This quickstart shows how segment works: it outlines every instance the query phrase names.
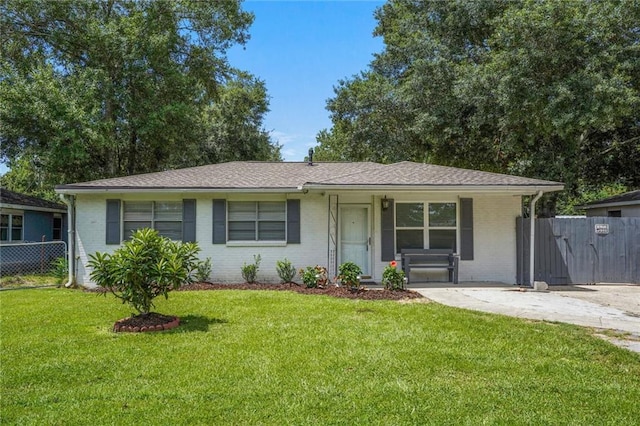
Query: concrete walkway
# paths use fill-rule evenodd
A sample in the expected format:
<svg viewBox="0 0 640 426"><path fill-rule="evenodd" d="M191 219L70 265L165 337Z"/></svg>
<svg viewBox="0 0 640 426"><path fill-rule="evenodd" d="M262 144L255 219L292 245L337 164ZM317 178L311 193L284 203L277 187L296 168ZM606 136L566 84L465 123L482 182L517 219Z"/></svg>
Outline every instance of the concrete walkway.
<svg viewBox="0 0 640 426"><path fill-rule="evenodd" d="M564 286L555 290L552 286L550 291L538 292L528 289L520 289L515 286L495 284L462 283L458 285L431 285L413 289L432 300L445 305L529 319L569 323L582 326L621 331L630 334L629 340L607 339L618 345L640 353L640 285L572 286ZM615 297L616 292L621 293L625 300L620 302L627 310L614 307ZM587 301L584 292L597 292L602 291L599 298L597 293L589 294ZM634 312L637 305L639 312ZM578 295L583 297L572 297Z"/></svg>

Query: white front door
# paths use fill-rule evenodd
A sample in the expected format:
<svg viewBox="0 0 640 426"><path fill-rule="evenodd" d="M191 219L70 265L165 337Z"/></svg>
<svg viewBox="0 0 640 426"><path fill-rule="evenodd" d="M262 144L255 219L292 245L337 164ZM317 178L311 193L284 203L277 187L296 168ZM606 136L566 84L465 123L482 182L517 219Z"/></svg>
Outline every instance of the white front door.
<svg viewBox="0 0 640 426"><path fill-rule="evenodd" d="M369 207L355 205L351 206L347 205L340 206L340 229L339 264L347 262L353 262L359 266L362 270L364 275L370 275L370 252L369 247L370 243L369 226Z"/></svg>

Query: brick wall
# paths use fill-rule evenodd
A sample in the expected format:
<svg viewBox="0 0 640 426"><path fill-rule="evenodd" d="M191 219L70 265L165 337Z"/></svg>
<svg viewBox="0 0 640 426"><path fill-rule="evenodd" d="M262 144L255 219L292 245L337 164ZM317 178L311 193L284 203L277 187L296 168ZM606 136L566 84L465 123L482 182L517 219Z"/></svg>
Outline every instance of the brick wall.
<svg viewBox="0 0 640 426"><path fill-rule="evenodd" d="M327 265L327 220L328 198L319 194L297 194L288 198L301 198L301 244L277 244L251 243L238 244L234 243L216 245L212 244L212 199L228 197L210 194L193 196L191 193L187 198L196 198L196 233L201 251L199 256L202 260L210 256L212 263L212 282L242 282L241 267L244 263L253 263L253 255L261 254L262 260L257 279L262 282L278 282L279 278L276 271L276 261L288 258L297 269L318 264ZM78 266L78 282L91 287L89 276L90 272L87 267L88 255L97 251L108 252L115 250L119 246L106 244L106 199L178 201L184 197L173 195L150 195L136 196L117 194L110 194L109 196L95 195L78 195L77 200L77 248L80 258ZM236 201L253 200L287 200L285 194L255 195L232 195L227 198Z"/></svg>
<svg viewBox="0 0 640 426"><path fill-rule="evenodd" d="M494 281L512 284L516 282L516 247L515 220L521 213L521 197L514 195L490 195L470 193L461 194L453 193L432 193L428 194L416 192L417 193L387 194L387 198L394 198L395 203L402 202L454 202L459 203L459 198L473 198L474 234L474 261L460 261L459 268L459 281ZM384 267L389 263L380 261L380 209L381 197L376 197L374 201L374 262L375 267L374 278L380 281ZM446 271L430 270L417 271L417 280L448 281L448 275ZM400 263L400 254L395 258Z"/></svg>
<svg viewBox="0 0 640 426"><path fill-rule="evenodd" d="M521 212L521 197L512 195L498 196L473 196L474 210L474 261L460 261L459 270L459 281L495 281L513 284L516 282L516 244L515 219Z"/></svg>
<svg viewBox="0 0 640 426"><path fill-rule="evenodd" d="M201 250L200 259L211 257L213 270L212 282L242 282L241 265L253 262L253 255L261 254L262 260L257 280L264 282L278 282L275 264L277 260L288 258L297 269L318 264L328 266L328 194L311 193L305 194L290 194L195 194L131 195L127 194L81 195L77 196L77 248L80 259L78 267L78 281L89 286L89 271L85 267L89 254L97 251L110 252L119 246L105 244L106 199L171 201L192 198L197 199L196 216L196 233ZM360 192L339 194L339 202L371 205L372 259L372 276L378 282L387 263L380 260L380 200L384 194L398 202L458 202L460 197L473 198L474 214L474 261L460 261L460 281L493 281L516 283L516 254L515 219L520 213L520 197L512 195L491 195L440 193L375 194ZM234 201L285 200L289 198L301 198L301 244L289 244L233 243L216 245L212 244L212 202L213 198L224 198ZM440 275L432 278L446 280L446 271Z"/></svg>

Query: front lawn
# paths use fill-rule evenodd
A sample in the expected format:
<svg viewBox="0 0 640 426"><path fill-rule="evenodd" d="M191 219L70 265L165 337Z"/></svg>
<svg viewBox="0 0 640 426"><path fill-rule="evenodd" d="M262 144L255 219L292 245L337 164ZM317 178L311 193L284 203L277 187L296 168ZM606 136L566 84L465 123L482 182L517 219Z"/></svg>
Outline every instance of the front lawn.
<svg viewBox="0 0 640 426"><path fill-rule="evenodd" d="M4 289L15 288L29 288L36 287L59 286L61 280L52 274L31 274L21 275L12 275L0 276L0 288Z"/></svg>
<svg viewBox="0 0 640 426"><path fill-rule="evenodd" d="M578 424L634 424L640 417L640 356L590 336L589 331L569 325L542 323L450 308L435 304L350 300L272 291L211 291L173 292L168 300L157 300L157 312L181 316L182 326L170 331L150 333L112 333L113 322L130 314L129 309L110 296L65 289L1 291L1 424L235 424Z"/></svg>

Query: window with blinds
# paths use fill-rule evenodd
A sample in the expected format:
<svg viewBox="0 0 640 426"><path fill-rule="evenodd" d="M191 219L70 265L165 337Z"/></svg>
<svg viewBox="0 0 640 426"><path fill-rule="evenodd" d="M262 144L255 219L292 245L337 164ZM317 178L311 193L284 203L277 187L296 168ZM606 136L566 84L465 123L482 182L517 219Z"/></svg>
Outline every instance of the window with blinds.
<svg viewBox="0 0 640 426"><path fill-rule="evenodd" d="M230 201L228 204L228 240L233 241L286 241L286 202L236 202Z"/></svg>
<svg viewBox="0 0 640 426"><path fill-rule="evenodd" d="M151 228L157 230L160 235L175 240L182 240L182 217L183 203L180 201L125 201L123 204L123 229L125 239L128 239L137 229L146 228Z"/></svg>

